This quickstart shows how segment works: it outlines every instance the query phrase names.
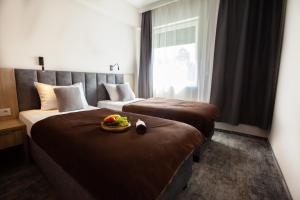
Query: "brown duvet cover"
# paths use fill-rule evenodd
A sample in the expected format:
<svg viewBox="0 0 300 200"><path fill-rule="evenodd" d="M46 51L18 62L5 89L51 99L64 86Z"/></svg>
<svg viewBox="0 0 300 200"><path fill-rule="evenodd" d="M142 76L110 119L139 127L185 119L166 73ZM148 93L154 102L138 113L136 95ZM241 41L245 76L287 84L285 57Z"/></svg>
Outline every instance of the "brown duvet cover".
<svg viewBox="0 0 300 200"><path fill-rule="evenodd" d="M99 110L85 111L55 116L50 117L38 122L33 126L31 131L32 139L59 165L76 180L97 199L141 199L145 200L158 198L172 179L181 165L192 153L195 149L204 142L204 137L194 128L183 123L147 116L140 115L129 113L121 113L122 116L126 115L133 125L139 117L146 122L148 129L147 133L143 135L137 134L134 126L127 131L122 133L113 133L104 131L100 129L100 122L108 115L119 112L107 109L97 109Z"/></svg>
<svg viewBox="0 0 300 200"><path fill-rule="evenodd" d="M211 104L199 102L187 101L179 100L175 99L157 98L152 98L144 100L128 104L123 106L123 112L129 112L136 113L153 116L174 120L186 123L196 128L208 138L212 136L214 128L214 123L218 115L218 111L217 107Z"/></svg>

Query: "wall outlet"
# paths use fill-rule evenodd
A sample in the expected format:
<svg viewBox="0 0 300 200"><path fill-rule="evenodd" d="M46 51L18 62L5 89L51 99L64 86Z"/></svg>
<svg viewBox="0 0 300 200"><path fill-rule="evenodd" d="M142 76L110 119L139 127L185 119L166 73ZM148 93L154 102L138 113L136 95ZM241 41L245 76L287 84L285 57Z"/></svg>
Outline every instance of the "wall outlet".
<svg viewBox="0 0 300 200"><path fill-rule="evenodd" d="M0 116L10 116L11 114L11 109L9 108L2 108L4 109L0 109Z"/></svg>

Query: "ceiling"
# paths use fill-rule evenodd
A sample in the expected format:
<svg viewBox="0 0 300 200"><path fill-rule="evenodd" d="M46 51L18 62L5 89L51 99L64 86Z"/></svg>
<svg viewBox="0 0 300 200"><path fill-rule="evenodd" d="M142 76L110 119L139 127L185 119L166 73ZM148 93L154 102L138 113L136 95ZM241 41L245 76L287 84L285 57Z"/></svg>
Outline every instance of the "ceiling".
<svg viewBox="0 0 300 200"><path fill-rule="evenodd" d="M126 0L133 5L138 8L142 8L152 3L159 1L160 0Z"/></svg>

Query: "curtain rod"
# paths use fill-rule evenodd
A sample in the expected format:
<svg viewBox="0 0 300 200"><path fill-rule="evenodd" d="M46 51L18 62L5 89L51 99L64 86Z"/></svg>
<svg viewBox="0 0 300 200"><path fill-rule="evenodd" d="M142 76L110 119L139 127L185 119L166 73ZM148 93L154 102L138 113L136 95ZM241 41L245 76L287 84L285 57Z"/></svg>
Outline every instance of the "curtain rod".
<svg viewBox="0 0 300 200"><path fill-rule="evenodd" d="M160 1L156 2L155 2L144 7L139 10L139 13L143 13L148 11L151 10L152 10L165 6L176 2L180 0L167 0L169 1L158 2Z"/></svg>

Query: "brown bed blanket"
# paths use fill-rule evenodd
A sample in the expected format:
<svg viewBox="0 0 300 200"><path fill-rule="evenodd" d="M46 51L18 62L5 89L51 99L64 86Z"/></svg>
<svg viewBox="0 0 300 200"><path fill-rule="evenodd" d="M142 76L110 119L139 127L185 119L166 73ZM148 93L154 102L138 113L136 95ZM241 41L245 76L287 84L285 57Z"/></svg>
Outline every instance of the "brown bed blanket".
<svg viewBox="0 0 300 200"><path fill-rule="evenodd" d="M126 115L133 125L140 118L146 122L148 129L146 134L142 135L137 134L134 126L124 133L112 133L101 130L100 123L106 116L118 112L108 109L97 109L99 110L85 111L54 116L45 119L34 124L31 131L32 139L58 164L97 199L141 199L145 200L158 198L176 173L176 171L198 146L204 142L204 138L194 127L181 123L169 120L129 113L121 113L122 116Z"/></svg>
<svg viewBox="0 0 300 200"><path fill-rule="evenodd" d="M214 128L214 123L218 115L218 111L217 107L211 104L200 102L186 101L174 99L156 98L152 98L144 100L128 104L123 106L123 111L159 117L178 121L186 123L191 125L198 129L202 133L208 138L212 136Z"/></svg>

